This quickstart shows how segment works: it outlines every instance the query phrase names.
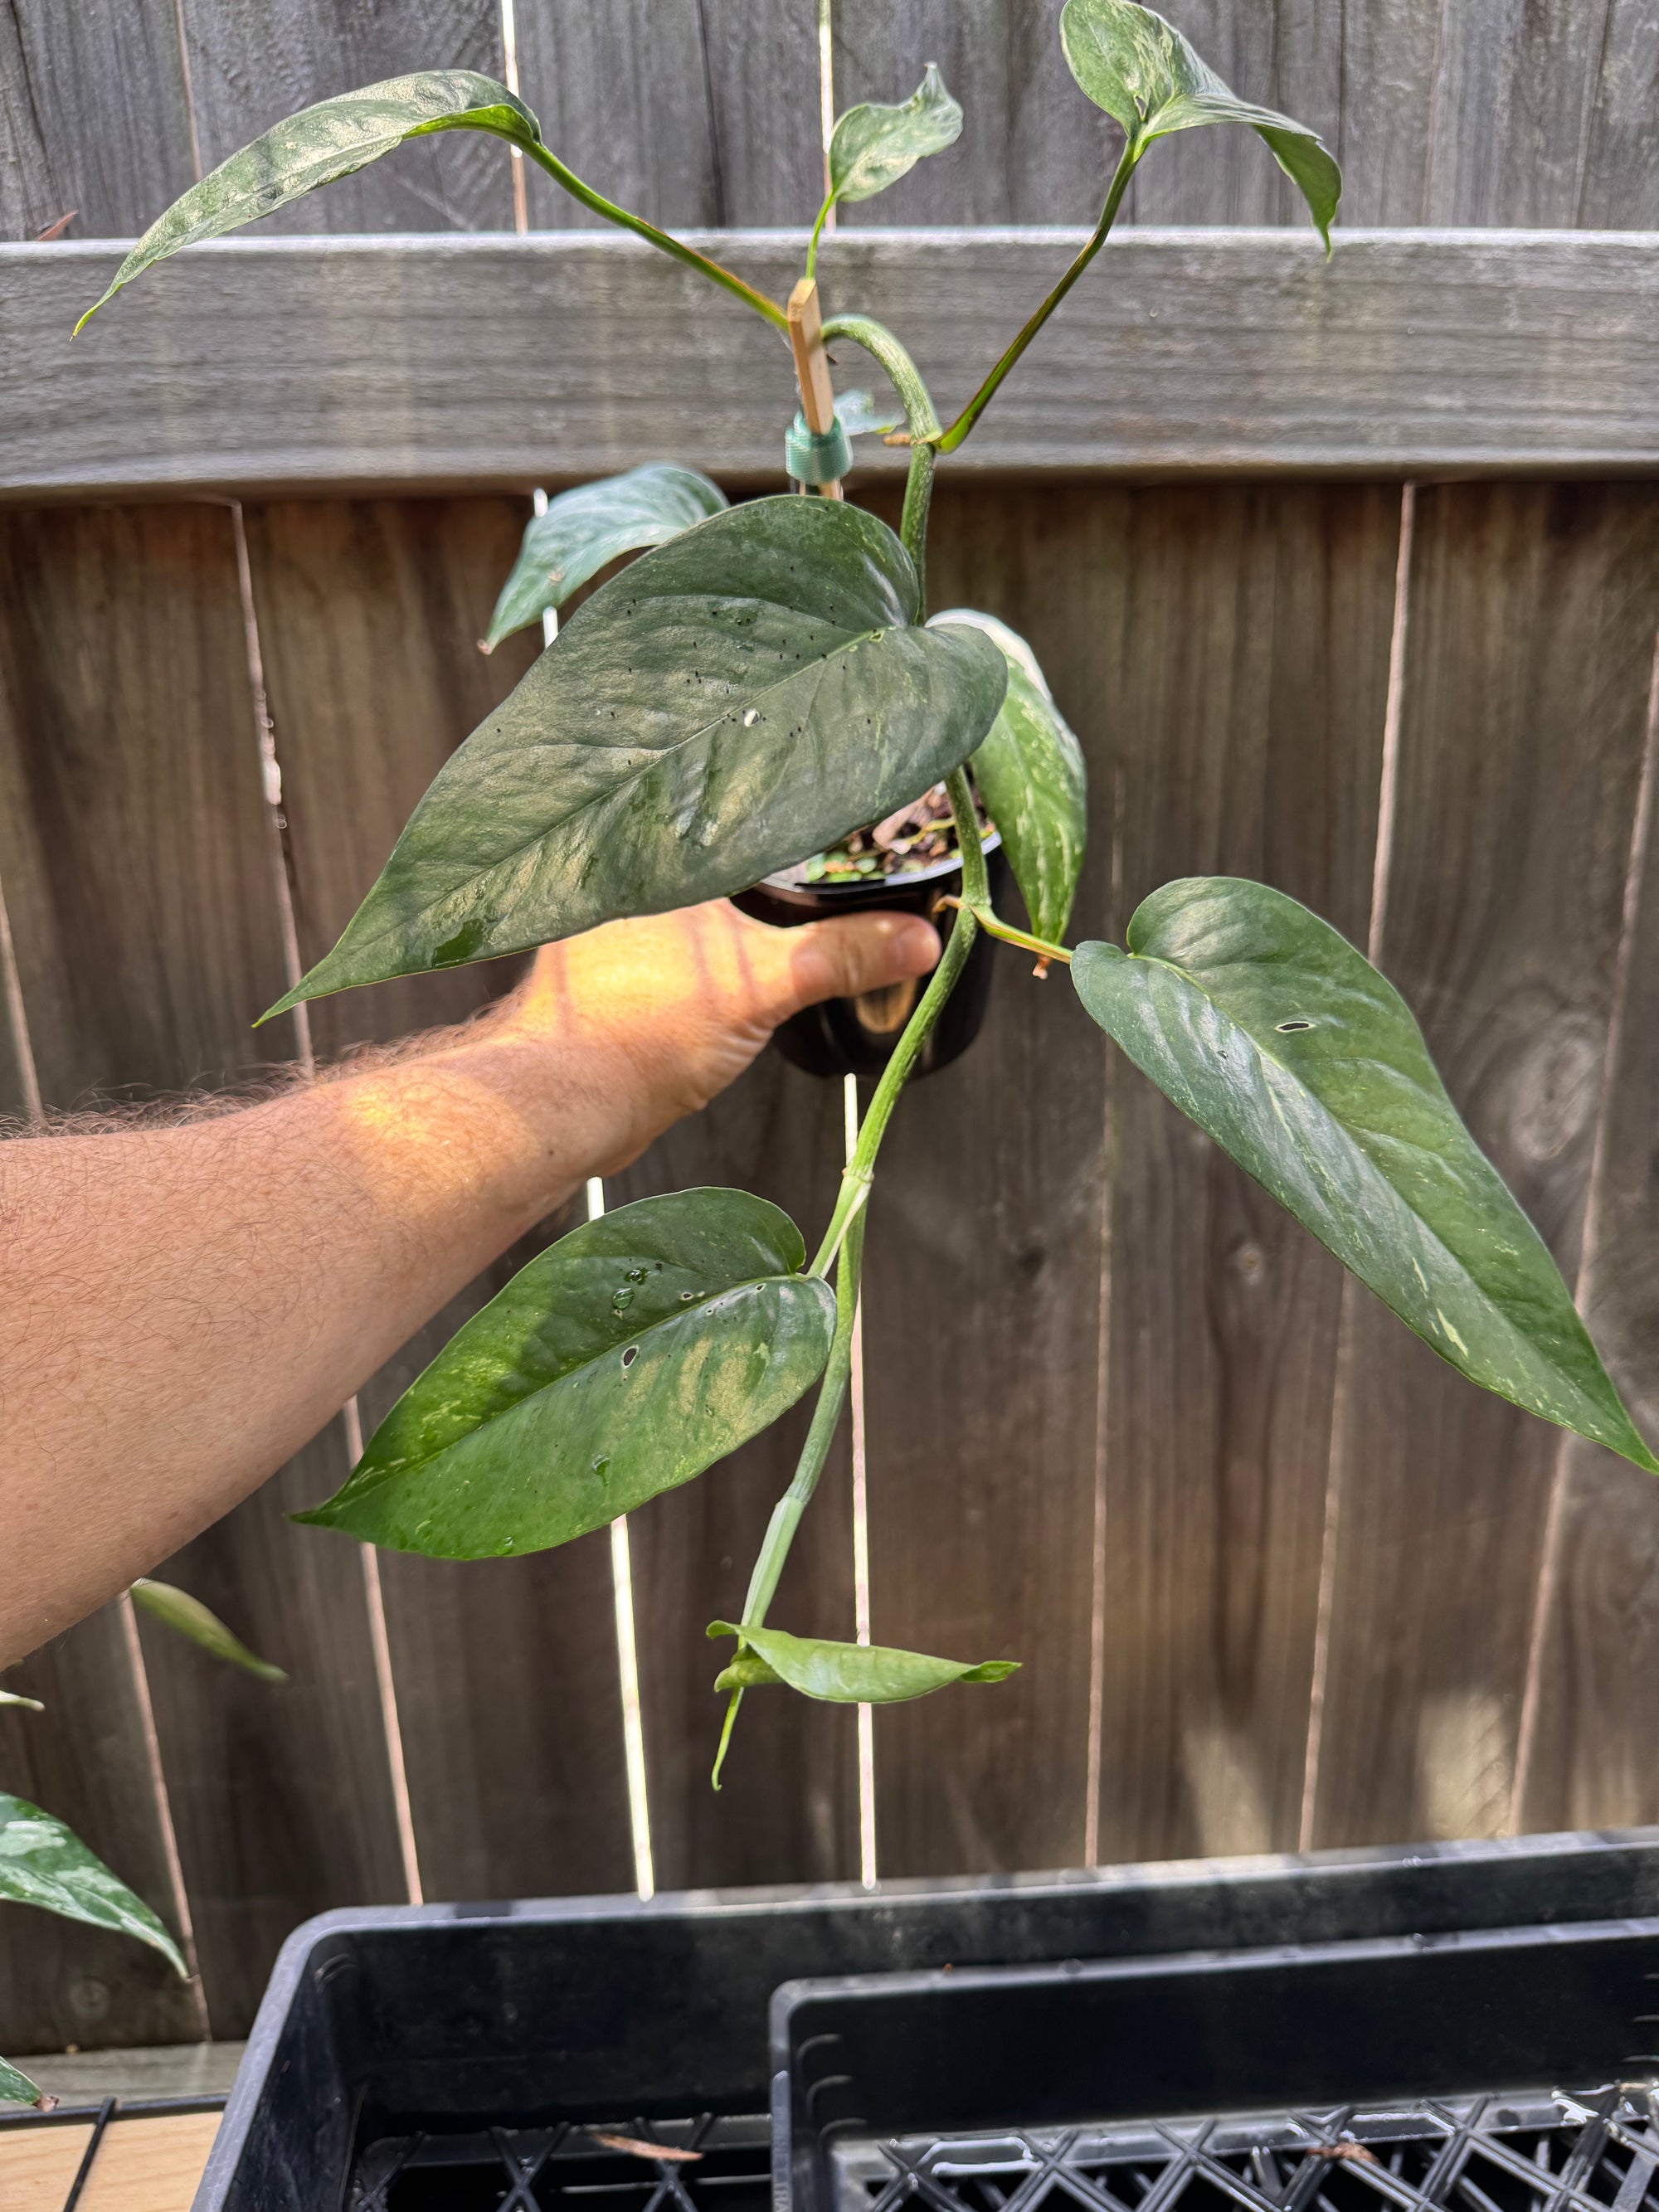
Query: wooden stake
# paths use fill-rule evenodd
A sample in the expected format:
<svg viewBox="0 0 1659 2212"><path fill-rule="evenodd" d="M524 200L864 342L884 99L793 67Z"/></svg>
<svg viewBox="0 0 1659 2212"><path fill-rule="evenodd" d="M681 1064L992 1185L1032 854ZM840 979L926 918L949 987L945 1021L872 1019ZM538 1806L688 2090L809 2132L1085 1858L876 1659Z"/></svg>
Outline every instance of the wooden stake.
<svg viewBox="0 0 1659 2212"><path fill-rule="evenodd" d="M802 277L791 293L787 309L788 331L802 402L802 412L809 430L819 435L831 429L835 422L834 397L822 332L822 319L815 280ZM839 480L816 488L824 495L839 500L844 495Z"/></svg>

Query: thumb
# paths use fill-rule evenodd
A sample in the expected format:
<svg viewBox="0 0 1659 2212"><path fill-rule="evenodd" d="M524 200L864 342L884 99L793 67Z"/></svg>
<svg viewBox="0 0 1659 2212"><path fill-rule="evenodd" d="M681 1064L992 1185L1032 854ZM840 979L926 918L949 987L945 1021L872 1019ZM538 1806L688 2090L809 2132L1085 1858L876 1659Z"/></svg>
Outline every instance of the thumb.
<svg viewBox="0 0 1659 2212"><path fill-rule="evenodd" d="M941 944L934 927L917 914L873 912L819 921L781 933L785 940L770 1016L778 1022L805 1007L832 997L853 997L927 975L937 965Z"/></svg>

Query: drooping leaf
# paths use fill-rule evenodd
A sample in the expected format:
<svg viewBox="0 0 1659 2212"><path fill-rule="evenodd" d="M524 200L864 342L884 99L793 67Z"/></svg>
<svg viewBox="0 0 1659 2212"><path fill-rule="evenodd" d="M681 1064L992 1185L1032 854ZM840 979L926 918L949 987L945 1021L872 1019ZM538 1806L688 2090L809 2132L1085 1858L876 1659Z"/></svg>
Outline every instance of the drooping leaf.
<svg viewBox="0 0 1659 2212"><path fill-rule="evenodd" d="M199 1600L174 1586L143 1577L131 1585L131 1595L136 1603L161 1622L220 1660L236 1666L273 1685L285 1684L289 1678L282 1668L254 1654Z"/></svg>
<svg viewBox="0 0 1659 2212"><path fill-rule="evenodd" d="M778 1630L714 1621L706 1632L710 1638L739 1636L744 1648L714 1682L718 1692L781 1683L815 1699L848 1704L884 1704L908 1700L957 1683L990 1683L1002 1680L1018 1668L1018 1662L959 1662L890 1648L797 1638Z"/></svg>
<svg viewBox="0 0 1659 2212"><path fill-rule="evenodd" d="M1256 884L1224 878L1177 880L1145 900L1129 922L1127 955L1104 943L1080 945L1070 970L1085 1007L1156 1084L1453 1366L1480 1385L1547 1419L1597 1441L1651 1472L1659 1467L1618 1398L1545 1245L1457 1116L1410 1011L1398 994L1336 931L1289 897Z"/></svg>
<svg viewBox="0 0 1659 2212"><path fill-rule="evenodd" d="M130 1935L161 1952L183 1977L188 1970L173 1939L153 1911L114 1875L63 1822L20 1798L0 1792L0 1899L36 1905L56 1914Z"/></svg>
<svg viewBox="0 0 1659 2212"><path fill-rule="evenodd" d="M1302 194L1326 245L1342 188L1340 167L1312 130L1288 117L1238 99L1199 56L1181 33L1154 11L1128 0L1066 0L1061 13L1061 41L1072 73L1087 96L1120 123L1135 155L1158 137L1211 124L1236 123L1254 129Z"/></svg>
<svg viewBox="0 0 1659 2212"><path fill-rule="evenodd" d="M885 434L902 427L905 419L903 409L896 397L890 397L886 403L878 403L870 391L858 387L836 396L834 411L849 437Z"/></svg>
<svg viewBox="0 0 1659 2212"><path fill-rule="evenodd" d="M217 236L275 211L314 189L356 171L414 137L456 128L480 129L523 147L540 143L539 125L528 108L506 87L477 73L459 70L415 72L359 88L298 111L235 153L176 200L138 240L100 299L81 319L77 331L112 295L149 268L187 246Z"/></svg>
<svg viewBox="0 0 1659 2212"><path fill-rule="evenodd" d="M455 1336L392 1408L337 1496L297 1519L343 1528L372 1542L447 1559L530 1553L569 1540L690 1480L776 1419L823 1371L835 1328L835 1298L823 1281L799 1273L805 1255L799 1231L778 1208L739 1190L696 1189L635 1202L575 1229L530 1263Z"/></svg>
<svg viewBox="0 0 1659 2212"><path fill-rule="evenodd" d="M42 2104L44 2094L35 2083L16 2068L0 2058L0 2102L13 2102L31 2106Z"/></svg>
<svg viewBox="0 0 1659 2212"><path fill-rule="evenodd" d="M991 818L998 827L1035 934L1053 942L1064 936L1083 860L1087 826L1086 769L1079 743L1057 708L1035 656L1024 639L994 617L958 608L934 615L932 623L975 625L995 641L1008 663L1008 690L997 719L971 759L970 767Z"/></svg>
<svg viewBox="0 0 1659 2212"><path fill-rule="evenodd" d="M507 636L537 621L548 609L556 609L608 563L626 553L660 544L728 506L724 492L700 471L675 464L651 464L559 494L526 526L517 561L496 602L482 647L488 653Z"/></svg>
<svg viewBox="0 0 1659 2212"><path fill-rule="evenodd" d="M720 513L645 555L585 602L505 702L447 761L410 820L382 873L337 945L271 1012L348 987L531 948L623 915L658 912L731 893L823 848L923 792L969 756L995 718L1006 684L1003 656L977 632L916 627L917 583L909 558L887 525L850 504L781 495Z"/></svg>
<svg viewBox="0 0 1659 2212"><path fill-rule="evenodd" d="M0 1705L20 1707L38 1711L45 1711L44 1705L40 1700L18 1693L0 1690Z"/></svg>
<svg viewBox="0 0 1659 2212"><path fill-rule="evenodd" d="M954 144L963 128L963 109L944 86L936 64L929 63L917 91L902 104L863 103L846 111L835 123L829 151L830 198L834 201L861 201L877 195L908 174L919 160Z"/></svg>

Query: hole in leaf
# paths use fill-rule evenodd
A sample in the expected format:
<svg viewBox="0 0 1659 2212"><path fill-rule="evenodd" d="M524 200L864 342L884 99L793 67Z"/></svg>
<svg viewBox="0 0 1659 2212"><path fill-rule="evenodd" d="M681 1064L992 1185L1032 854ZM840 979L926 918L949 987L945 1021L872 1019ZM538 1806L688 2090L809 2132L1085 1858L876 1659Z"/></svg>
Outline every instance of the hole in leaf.
<svg viewBox="0 0 1659 2212"><path fill-rule="evenodd" d="M635 1345L626 1347L622 1355L622 1364L624 1369L629 1367L638 1355L639 1347Z"/></svg>
<svg viewBox="0 0 1659 2212"><path fill-rule="evenodd" d="M1281 1022L1276 1025L1279 1033L1291 1033L1311 1030L1316 1024L1311 1019L1297 1017Z"/></svg>

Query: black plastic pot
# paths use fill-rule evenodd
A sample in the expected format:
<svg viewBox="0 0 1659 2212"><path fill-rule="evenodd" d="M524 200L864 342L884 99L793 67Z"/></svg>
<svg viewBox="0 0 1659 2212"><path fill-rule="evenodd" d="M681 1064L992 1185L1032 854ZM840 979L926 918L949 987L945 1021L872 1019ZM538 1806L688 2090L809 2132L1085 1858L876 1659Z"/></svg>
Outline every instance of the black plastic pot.
<svg viewBox="0 0 1659 2212"><path fill-rule="evenodd" d="M831 1000L805 1010L780 1026L772 1041L787 1060L812 1074L827 1077L880 1075L927 982L924 977L860 997ZM773 926L791 927L838 915L878 909L921 914L945 929L951 915L939 905L942 898L961 895L960 863L947 860L926 871L896 879L799 886L768 879L736 896L739 909ZM982 1024L994 972L994 945L981 932L970 951L966 967L923 1048L915 1073L924 1076L952 1062L972 1042ZM1006 884L1008 865L998 842L987 847L988 870L994 900Z"/></svg>
<svg viewBox="0 0 1659 2212"><path fill-rule="evenodd" d="M800 1978L1085 1960L1158 1960L1164 1988L1200 1990L1206 1976L1177 1954L1398 1938L1428 1972L1417 1985L1426 2007L1391 2014L1403 2057L1462 2075L1492 2063L1487 2044L1452 2045L1437 2026L1438 1938L1454 1932L1659 1916L1659 1832L1635 1836L1559 1838L1071 1875L732 1896L588 1899L335 1912L296 1930L277 1962L196 2202L196 2212L397 2212L499 2206L510 2178L537 2169L514 2212L599 2190L613 2212L766 2212L770 2109L786 2160L796 2130L787 2069L774 2086L766 2038L769 2000L781 1984ZM1231 2060L1219 2036L1193 2041L1202 1993L1167 2038L1135 2012L1135 2097L1166 2112L1235 2086L1249 2049ZM1251 2047L1285 2032L1286 2060L1311 2048L1288 1987L1237 2039ZM639 2154L599 2142L594 2131L703 2151L696 2165ZM1629 1977L1603 1952L1557 1938L1560 1955L1607 1962L1621 2022ZM1318 2046L1320 2083L1340 2068L1342 2019L1326 2010L1329 2046ZM1550 1944L1534 1938L1527 1971L1554 1975ZM1595 2011L1580 2008L1597 2047L1583 2046L1591 2072L1604 2052ZM1518 1984L1493 1986L1499 2029ZM1645 2028L1618 2047L1638 2052L1651 2038ZM1565 2197L1556 2212L1595 2212ZM1282 2212L1316 2212L1297 2197Z"/></svg>

